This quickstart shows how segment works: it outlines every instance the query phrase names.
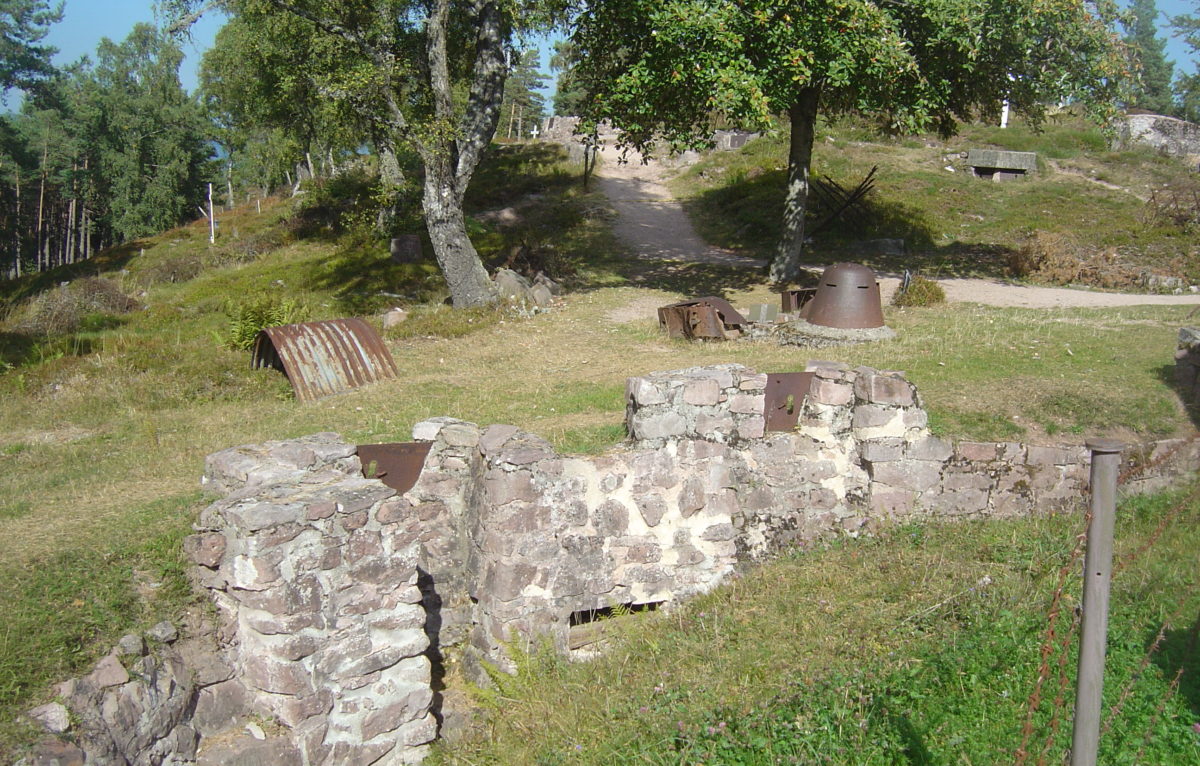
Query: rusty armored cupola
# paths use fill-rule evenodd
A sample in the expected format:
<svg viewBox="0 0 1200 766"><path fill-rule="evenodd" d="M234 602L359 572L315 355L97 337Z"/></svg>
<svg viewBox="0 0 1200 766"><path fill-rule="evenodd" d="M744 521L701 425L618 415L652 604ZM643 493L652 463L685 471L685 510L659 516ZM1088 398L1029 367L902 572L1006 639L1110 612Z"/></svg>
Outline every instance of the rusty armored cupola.
<svg viewBox="0 0 1200 766"><path fill-rule="evenodd" d="M882 309L879 283L873 270L860 264L838 263L826 268L820 279L820 283L813 298L804 309L803 316L809 324L842 329L862 329L879 328L885 325Z"/></svg>

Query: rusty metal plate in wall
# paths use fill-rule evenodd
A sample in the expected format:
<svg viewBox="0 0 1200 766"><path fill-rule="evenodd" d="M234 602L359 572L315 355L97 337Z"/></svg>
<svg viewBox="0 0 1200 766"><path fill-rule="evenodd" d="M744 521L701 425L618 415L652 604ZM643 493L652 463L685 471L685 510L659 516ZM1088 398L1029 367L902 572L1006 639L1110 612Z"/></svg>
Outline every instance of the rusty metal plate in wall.
<svg viewBox="0 0 1200 766"><path fill-rule="evenodd" d="M789 431L794 429L797 425L804 401L810 389L814 373L810 372L798 372L794 373L768 373L764 405L765 427L766 431Z"/></svg>
<svg viewBox="0 0 1200 766"><path fill-rule="evenodd" d="M252 368L272 367L283 371L294 388L298 401L310 401L370 383L397 377L398 373L394 361L382 340L372 327L358 318L303 323L264 328L256 337L252 358Z"/></svg>
<svg viewBox="0 0 1200 766"><path fill-rule="evenodd" d="M357 449L364 477L377 479L402 494L414 486L420 475L431 446L430 442L411 442L363 445L358 445Z"/></svg>

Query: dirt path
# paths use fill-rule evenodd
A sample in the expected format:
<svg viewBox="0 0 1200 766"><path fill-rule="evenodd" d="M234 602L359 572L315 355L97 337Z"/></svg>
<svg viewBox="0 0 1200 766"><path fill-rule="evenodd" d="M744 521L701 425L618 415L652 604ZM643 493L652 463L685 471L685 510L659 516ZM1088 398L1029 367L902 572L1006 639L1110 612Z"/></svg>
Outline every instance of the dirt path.
<svg viewBox="0 0 1200 766"><path fill-rule="evenodd" d="M625 164L618 163L616 151L607 146L601 153L601 161L596 171L598 184L616 210L615 232L640 258L763 267L764 262L709 245L699 238L683 208L662 182L670 172L654 161L642 165L636 158ZM1200 305L1200 294L1168 295L1129 294L1011 284L995 280L967 278L939 278L949 301L972 302L995 306L1040 308L1107 307L1142 305ZM884 301L888 300L899 284L899 278L884 277L880 280Z"/></svg>
<svg viewBox="0 0 1200 766"><path fill-rule="evenodd" d="M660 164L654 161L644 165L635 157L628 163L620 164L612 147L604 147L596 173L598 185L609 199L618 215L614 226L616 235L634 250L638 257L647 259L713 263L759 267L767 265L763 261L742 256L727 250L710 246L697 235L681 205L662 183L664 172Z"/></svg>

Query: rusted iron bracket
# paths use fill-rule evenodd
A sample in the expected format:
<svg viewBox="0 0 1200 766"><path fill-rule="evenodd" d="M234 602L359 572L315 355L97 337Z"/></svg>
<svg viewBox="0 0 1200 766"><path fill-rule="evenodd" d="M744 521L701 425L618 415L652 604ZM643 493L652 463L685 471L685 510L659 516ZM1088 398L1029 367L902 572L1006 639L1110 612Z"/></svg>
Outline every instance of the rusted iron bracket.
<svg viewBox="0 0 1200 766"><path fill-rule="evenodd" d="M768 373L765 394L764 412L767 431L791 431L797 426L804 401L810 389L814 372L796 372L794 373Z"/></svg>
<svg viewBox="0 0 1200 766"><path fill-rule="evenodd" d="M420 475L431 446L430 442L410 442L408 443L395 443L358 445L357 449L364 477L378 479L391 488L402 494L406 492L414 486Z"/></svg>

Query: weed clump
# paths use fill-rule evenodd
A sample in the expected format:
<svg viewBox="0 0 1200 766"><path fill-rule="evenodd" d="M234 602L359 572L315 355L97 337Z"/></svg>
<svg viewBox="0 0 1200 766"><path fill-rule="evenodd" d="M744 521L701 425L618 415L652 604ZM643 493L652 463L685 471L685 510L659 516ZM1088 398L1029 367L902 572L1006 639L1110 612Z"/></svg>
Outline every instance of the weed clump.
<svg viewBox="0 0 1200 766"><path fill-rule="evenodd" d="M27 305L24 318L14 324L16 331L31 335L46 336L67 334L80 329L88 318L97 315L118 315L127 313L138 306L137 301L125 294L117 283L109 279L98 277L87 277L45 292L30 301Z"/></svg>
<svg viewBox="0 0 1200 766"><path fill-rule="evenodd" d="M297 300L290 298L279 298L271 296L260 296L248 301L236 304L228 303L225 312L229 318L229 323L222 341L224 346L239 350L250 350L258 334L265 328L290 324L304 321L308 314L307 308Z"/></svg>
<svg viewBox="0 0 1200 766"><path fill-rule="evenodd" d="M1115 249L1095 251L1082 246L1071 235L1059 232L1036 231L1016 250L1008 256L1008 269L1013 276L1056 285L1082 284L1106 289L1126 289L1138 286L1141 278L1140 272L1126 264Z"/></svg>
<svg viewBox="0 0 1200 766"><path fill-rule="evenodd" d="M895 307L921 307L944 303L946 299L945 291L940 284L933 280L918 276L912 279L907 288L896 293L892 302Z"/></svg>

